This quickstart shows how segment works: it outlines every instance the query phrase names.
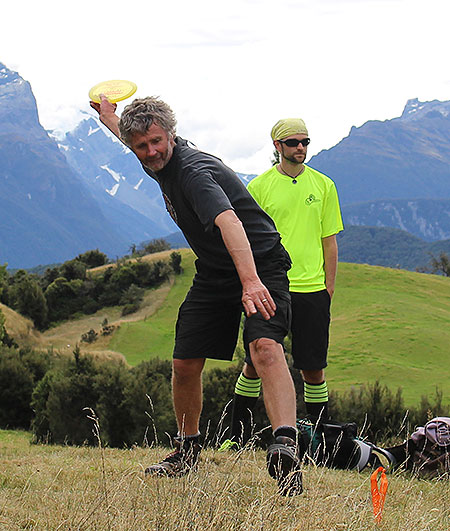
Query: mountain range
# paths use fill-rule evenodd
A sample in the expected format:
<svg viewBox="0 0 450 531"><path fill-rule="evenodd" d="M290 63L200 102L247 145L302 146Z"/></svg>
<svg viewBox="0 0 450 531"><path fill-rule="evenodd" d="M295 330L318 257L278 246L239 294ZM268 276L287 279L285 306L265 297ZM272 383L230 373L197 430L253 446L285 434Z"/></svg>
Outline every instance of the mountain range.
<svg viewBox="0 0 450 531"><path fill-rule="evenodd" d="M345 225L356 225L399 228L430 242L450 238L450 101L420 102L416 99L411 99L407 103L400 117L384 121L370 121L358 128L353 127L348 136L331 149L322 151L307 162L310 166L330 176L336 183L341 203Z"/></svg>
<svg viewBox="0 0 450 531"><path fill-rule="evenodd" d="M110 204L125 205L134 211L141 219L142 233L132 224L128 238L129 243L136 243L163 235L178 230L172 219L166 213L166 209L157 183L144 172L134 154L121 143L107 133L103 125L91 117L87 117L73 131L69 132L61 139L55 138L59 148L72 168L82 177L84 183L101 204L106 217L110 217L108 211ZM128 220L126 214L120 223Z"/></svg>
<svg viewBox="0 0 450 531"><path fill-rule="evenodd" d="M436 137L448 135L449 120L445 121L450 109L450 102L433 102L421 104L416 100L409 100L401 118L375 123L377 127L385 128L387 137L392 126L397 130L397 157L383 157L374 143L370 146L373 133L372 121L359 128L352 128L349 136L331 149L323 151L311 159L308 164L332 177L338 187L345 225L388 227L398 228L430 242L450 238L450 151L445 141L439 140L439 149L428 157L434 162L435 157L446 164L431 165L429 172L421 176L422 182L415 192L407 183L410 173L408 158L410 153L411 142L403 143L398 139L408 137L408 131L413 128L422 114ZM97 198L108 194L138 211L160 225L160 235L177 229L165 214L157 184L151 179L144 175L134 156L119 143L110 138L94 118L89 117L57 143L73 167L84 176ZM353 192L361 185L357 182L369 167L387 178L363 185L361 194ZM255 175L237 173L246 185ZM401 186L405 189L404 195L398 198L393 190ZM361 149L364 137L368 138L365 147ZM163 220L167 220L168 226L161 227ZM371 201L361 201L369 196Z"/></svg>
<svg viewBox="0 0 450 531"><path fill-rule="evenodd" d="M122 256L134 244L160 237L177 240L177 228L167 214L157 183L144 173L134 155L119 142L112 138L97 120L88 115L77 127L60 138L44 130L39 122L36 104L30 84L0 62L0 264L7 262L10 267L30 267L40 264L61 262L89 249L98 248L111 257ZM384 122L371 121L358 128L352 128L348 136L335 146L312 157L308 164L330 176L337 184L345 226L391 227L400 229L429 242L450 239L450 102L408 100L401 116ZM246 184L255 175L237 174Z"/></svg>
<svg viewBox="0 0 450 531"><path fill-rule="evenodd" d="M94 197L90 194L77 173L73 170L55 143L39 123L36 102L29 83L0 63L0 262L23 267L31 266L44 261L48 263L87 249L101 247L108 253L115 253L121 246L126 248L126 241L120 238L116 230L102 214Z"/></svg>

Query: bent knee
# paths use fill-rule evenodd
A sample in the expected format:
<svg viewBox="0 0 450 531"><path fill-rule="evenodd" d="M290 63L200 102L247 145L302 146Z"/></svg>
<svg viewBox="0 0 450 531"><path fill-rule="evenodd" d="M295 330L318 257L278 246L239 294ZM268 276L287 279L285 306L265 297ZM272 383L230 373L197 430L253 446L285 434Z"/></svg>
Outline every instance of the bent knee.
<svg viewBox="0 0 450 531"><path fill-rule="evenodd" d="M281 362L286 363L282 346L274 340L267 338L261 338L254 341L250 344L251 355L253 363L257 366L270 366Z"/></svg>
<svg viewBox="0 0 450 531"><path fill-rule="evenodd" d="M199 377L201 375L205 361L204 359L196 358L194 359L173 359L173 365L172 363L173 373L173 377L177 379L177 380L195 378Z"/></svg>

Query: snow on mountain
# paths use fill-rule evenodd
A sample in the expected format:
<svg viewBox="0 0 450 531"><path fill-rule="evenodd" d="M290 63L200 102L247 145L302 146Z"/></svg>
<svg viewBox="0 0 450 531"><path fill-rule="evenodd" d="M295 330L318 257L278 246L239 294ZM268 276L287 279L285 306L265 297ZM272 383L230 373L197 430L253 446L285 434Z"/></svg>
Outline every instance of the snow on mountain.
<svg viewBox="0 0 450 531"><path fill-rule="evenodd" d="M169 234L179 230L168 215L157 183L144 172L136 158L125 146L111 137L99 123L97 119L90 117L81 122L74 130L67 133L57 144L69 163L82 177L96 198L100 198L106 194L135 211L149 220L155 227L157 234L152 237L160 237L165 234Z"/></svg>
<svg viewBox="0 0 450 531"><path fill-rule="evenodd" d="M129 239L104 216L98 203L77 174L69 165L55 142L39 124L36 102L29 83L0 62L0 263L8 263L10 267L30 267L41 264L64 261L90 249L98 248L110 256L122 254L127 250Z"/></svg>

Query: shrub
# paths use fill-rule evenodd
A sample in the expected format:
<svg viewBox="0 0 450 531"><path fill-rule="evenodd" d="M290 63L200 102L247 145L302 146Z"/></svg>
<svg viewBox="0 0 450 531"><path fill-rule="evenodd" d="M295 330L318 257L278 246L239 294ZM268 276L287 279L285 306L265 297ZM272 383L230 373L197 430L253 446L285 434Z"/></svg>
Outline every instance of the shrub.
<svg viewBox="0 0 450 531"><path fill-rule="evenodd" d="M151 254L162 251L171 249L171 246L167 241L162 238L157 238L159 239L154 239L144 245L144 251L149 254Z"/></svg>
<svg viewBox="0 0 450 531"><path fill-rule="evenodd" d="M4 352L0 359L0 427L4 429L20 428L25 429L29 428L30 423L32 416L32 411L30 407L30 400L33 388L33 380L29 370L20 362L20 358L16 354L14 348L9 355Z"/></svg>
<svg viewBox="0 0 450 531"><path fill-rule="evenodd" d="M231 417L231 401L233 397L235 384L238 377L241 371L236 365L225 369L217 368L212 369L206 372L203 377L203 386L204 402L200 427L201 431L204 435L208 435L208 439L214 443L219 440L230 423Z"/></svg>
<svg viewBox="0 0 450 531"><path fill-rule="evenodd" d="M343 394L330 394L330 411L335 419L343 422L352 421L356 422L359 428L364 430L364 434L370 441L380 441L394 436L401 427L405 412L401 389L399 388L395 393L386 386L377 381L375 383L363 385L357 389L353 387Z"/></svg>
<svg viewBox="0 0 450 531"><path fill-rule="evenodd" d="M128 446L135 444L147 444L163 442L167 443L166 433L175 434L177 428L172 406L171 385L171 365L169 361L156 358L138 365L130 370L130 377L124 392L124 403L133 425L125 441Z"/></svg>
<svg viewBox="0 0 450 531"><path fill-rule="evenodd" d="M61 265L59 269L60 273L60 276L64 278L69 281L78 279L79 280L85 280L86 276L86 265L82 262L77 259L67 261Z"/></svg>
<svg viewBox="0 0 450 531"><path fill-rule="evenodd" d="M89 331L83 334L82 333L81 340L82 342L91 343L95 342L98 336L98 334L94 329L90 329Z"/></svg>
<svg viewBox="0 0 450 531"><path fill-rule="evenodd" d="M49 310L49 321L55 322L67 319L76 312L81 310L85 302L83 288L83 281L79 279L69 281L63 277L59 277L46 288L45 295Z"/></svg>
<svg viewBox="0 0 450 531"><path fill-rule="evenodd" d="M180 274L182 273L182 269L181 264L182 258L180 253L175 251L171 253L170 258L170 265L172 268L175 274Z"/></svg>
<svg viewBox="0 0 450 531"><path fill-rule="evenodd" d="M85 408L91 408L98 416L102 441L110 446L119 447L168 442L165 434L176 434L177 428L172 406L171 383L172 368L170 361L153 359L130 369L124 363L95 361L90 355L82 356L77 348L72 359L61 359L57 363L49 356L41 358L31 351L18 351L0 346L0 419L4 426L26 427L35 411L32 427L37 441L76 444L99 444L92 432L93 425ZM382 445L399 438L405 439L416 425L422 425L431 417L448 413L442 403L442 394L437 389L434 403L423 396L420 406L407 412L404 407L400 388L395 392L376 382L341 394L330 393L330 410L335 421L355 421L368 439ZM233 397L235 383L240 371L236 365L222 369L217 368L206 372L203 377L204 400L200 427L206 443L216 443L222 436L230 420L228 412L224 417L224 410ZM258 445L264 446L271 440L271 432L261 396L253 413L254 431L260 432ZM297 401L302 404L300 372L293 370L292 374L297 391ZM101 326L108 327L106 319ZM298 416L304 416L300 410Z"/></svg>
<svg viewBox="0 0 450 531"><path fill-rule="evenodd" d="M12 284L8 291L9 305L23 315L31 318L37 327L41 329L47 324L48 310L47 302L45 298L41 287L38 281L23 270L19 270L11 280Z"/></svg>
<svg viewBox="0 0 450 531"><path fill-rule="evenodd" d="M36 416L32 423L33 433L39 442L67 443L76 445L97 443L95 436L92 431L92 422L87 417L86 407L94 410L98 400L98 392L95 386L95 377L99 371L91 356L81 356L78 349L74 349L74 358L66 364L49 371L33 392L32 405L36 412Z"/></svg>
<svg viewBox="0 0 450 531"><path fill-rule="evenodd" d="M35 386L44 376L52 362L50 354L38 353L28 349L22 349L10 348L0 345L0 428L13 428L29 429L33 413L31 402L32 393Z"/></svg>
<svg viewBox="0 0 450 531"><path fill-rule="evenodd" d="M93 426L86 408L93 410L98 417L102 441L111 446L120 447L157 442L164 439L165 432L176 433L176 425L171 404L171 362L156 359L143 363L132 369L127 368L124 364L111 362L103 363L95 362L90 355L81 356L79 349L75 349L73 359L59 364L50 370L35 388L32 397L32 407L35 411L32 427L35 439L40 442L96 445L98 443L92 431Z"/></svg>
<svg viewBox="0 0 450 531"><path fill-rule="evenodd" d="M91 268L98 267L104 265L108 263L108 256L97 249L95 250L90 250L84 253L77 256L75 259L85 264L86 268Z"/></svg>
<svg viewBox="0 0 450 531"><path fill-rule="evenodd" d="M144 289L139 287L132 283L123 293L120 299L120 304L126 305L129 304L134 304L138 305L144 297Z"/></svg>
<svg viewBox="0 0 450 531"><path fill-rule="evenodd" d="M128 443L130 434L133 430L133 423L125 399L125 389L129 386L129 382L131 377L129 369L122 362L116 363L103 363L99 368L99 371L95 378L94 388L98 398L95 408L95 412L99 420L102 443L114 447L123 447Z"/></svg>
<svg viewBox="0 0 450 531"><path fill-rule="evenodd" d="M121 315L124 316L132 314L139 310L140 306L140 304L138 303L130 303L132 304L127 304L122 308Z"/></svg>
<svg viewBox="0 0 450 531"><path fill-rule="evenodd" d="M86 303L82 306L82 312L87 315L89 315L93 314L98 311L101 307L99 303L92 299L88 299Z"/></svg>
<svg viewBox="0 0 450 531"><path fill-rule="evenodd" d="M113 333L116 328L116 325L110 325L108 324L108 320L109 319L105 318L102 323L102 327L100 332L102 336L107 336Z"/></svg>

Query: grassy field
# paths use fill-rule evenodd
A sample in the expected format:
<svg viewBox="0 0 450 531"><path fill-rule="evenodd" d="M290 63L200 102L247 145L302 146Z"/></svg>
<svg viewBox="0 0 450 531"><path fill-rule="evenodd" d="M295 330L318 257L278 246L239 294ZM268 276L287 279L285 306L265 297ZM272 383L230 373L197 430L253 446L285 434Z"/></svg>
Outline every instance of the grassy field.
<svg viewBox="0 0 450 531"><path fill-rule="evenodd" d="M339 267L336 295L333 300L330 353L329 358L328 381L334 389L343 390L349 386L379 380L393 389L402 387L406 404L416 403L422 394L434 395L436 385L443 391L448 404L450 396L450 278L372 266L341 263Z"/></svg>
<svg viewBox="0 0 450 531"><path fill-rule="evenodd" d="M109 343L109 349L123 354L130 365L135 365L144 360L154 357L171 360L174 341L174 335L175 323L178 309L191 285L195 270L193 253L187 250L181 250L183 274L175 277L173 285L159 308L148 318L144 320L125 323L112 337ZM226 362L208 360L205 368L218 367L225 367L230 364Z"/></svg>
<svg viewBox="0 0 450 531"><path fill-rule="evenodd" d="M97 448L32 445L28 434L22 432L0 431L0 529L7 531L25 530L118 531L209 531L301 531L447 531L450 527L450 486L448 481L427 481L414 479L404 472L388 476L389 485L381 522L376 524L373 516L370 489L370 470L360 472L331 470L310 465L304 468L304 494L291 498L282 498L277 493L276 484L265 471L265 454L260 450L248 450L239 454L218 452L213 449L204 449L198 471L183 478L145 478L143 471L147 465L160 459L166 451L162 448L118 450Z"/></svg>
<svg viewBox="0 0 450 531"><path fill-rule="evenodd" d="M185 296L191 284L194 273L194 256L192 252L182 250L182 262L183 274L175 277L169 293L167 293L163 303L148 319L126 323L113 336L109 344L110 349L122 353L130 364L134 365L151 357L158 357L162 359L172 359L175 321L179 307Z"/></svg>
<svg viewBox="0 0 450 531"><path fill-rule="evenodd" d="M366 265L340 263L336 293L333 299L331 337L327 376L330 388L340 391L365 383L372 383L378 380L394 390L401 386L406 405L416 405L422 395L434 396L436 387L443 391L446 404L450 398L450 278ZM178 307L190 285L193 272L192 256L183 256L184 275L178 278L161 307L145 321L131 322L121 328L113 337L109 345L112 350L123 353L129 363L134 364L153 355L170 360L174 332L173 327Z"/></svg>

